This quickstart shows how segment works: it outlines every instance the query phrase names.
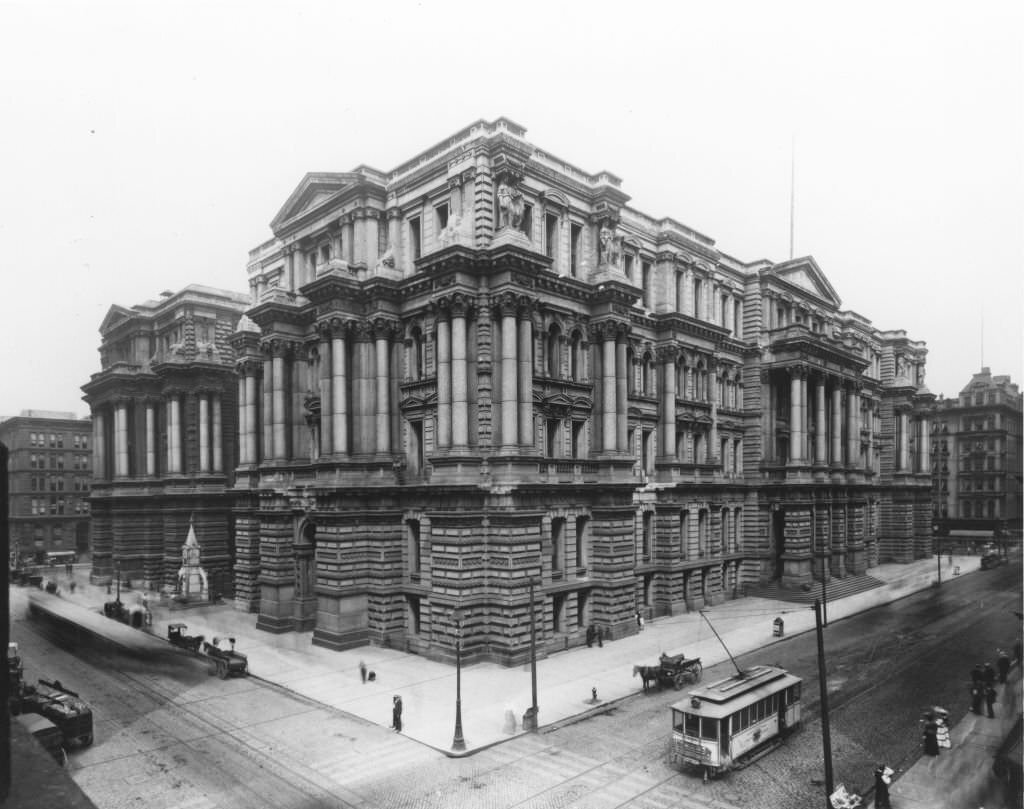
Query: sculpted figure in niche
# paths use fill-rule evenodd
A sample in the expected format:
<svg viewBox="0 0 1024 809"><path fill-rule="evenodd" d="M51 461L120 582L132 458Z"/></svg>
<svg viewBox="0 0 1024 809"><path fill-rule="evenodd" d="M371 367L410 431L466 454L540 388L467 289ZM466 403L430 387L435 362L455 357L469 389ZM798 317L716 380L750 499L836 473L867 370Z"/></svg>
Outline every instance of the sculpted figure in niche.
<svg viewBox="0 0 1024 809"><path fill-rule="evenodd" d="M600 263L605 264L616 265L618 261L618 240L613 229L606 224L602 224L599 233L599 244L601 253L600 258Z"/></svg>
<svg viewBox="0 0 1024 809"><path fill-rule="evenodd" d="M512 227L516 229L521 229L524 210L524 204L521 192L504 180L498 185L498 199L500 218L500 227Z"/></svg>
<svg viewBox="0 0 1024 809"><path fill-rule="evenodd" d="M389 246L385 252L381 255L376 263L375 268L378 270L385 268L393 269L395 266L395 260L393 247Z"/></svg>
<svg viewBox="0 0 1024 809"><path fill-rule="evenodd" d="M443 230L439 233L439 241L442 247L460 243L460 239L462 222L462 216L456 213L450 216L447 224Z"/></svg>

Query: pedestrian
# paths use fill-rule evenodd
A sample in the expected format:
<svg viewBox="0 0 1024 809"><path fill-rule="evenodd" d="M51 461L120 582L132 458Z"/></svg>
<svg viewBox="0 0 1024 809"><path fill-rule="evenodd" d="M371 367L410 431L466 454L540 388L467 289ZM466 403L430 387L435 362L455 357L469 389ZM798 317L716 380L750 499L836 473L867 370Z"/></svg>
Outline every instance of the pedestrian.
<svg viewBox="0 0 1024 809"><path fill-rule="evenodd" d="M66 563L66 573L69 577L72 575L73 571L73 567L71 562L70 561Z"/></svg>
<svg viewBox="0 0 1024 809"><path fill-rule="evenodd" d="M948 566L952 567L953 561L953 554L949 552L948 559Z"/></svg>
<svg viewBox="0 0 1024 809"><path fill-rule="evenodd" d="M1011 663L1009 656L1006 650L999 650L999 655L997 659L998 679L999 683L1004 684L1007 682L1007 678Z"/></svg>
<svg viewBox="0 0 1024 809"><path fill-rule="evenodd" d="M996 674L995 670L990 663L986 662L984 668L983 675L983 679L985 686L994 685L996 681Z"/></svg>
<svg viewBox="0 0 1024 809"><path fill-rule="evenodd" d="M595 632L594 627L592 624L588 626L586 632L586 644L589 649L593 646Z"/></svg>
<svg viewBox="0 0 1024 809"><path fill-rule="evenodd" d="M993 708L996 698L996 690L994 685L987 684L985 687L985 699L987 707L987 715L990 719L995 717Z"/></svg>
<svg viewBox="0 0 1024 809"><path fill-rule="evenodd" d="M643 617L638 609L635 614L636 623L639 631L643 631Z"/></svg>
<svg viewBox="0 0 1024 809"><path fill-rule="evenodd" d="M982 710L982 702L984 694L983 686L979 683L976 683L971 686L970 692L971 696L971 712L977 714L981 714Z"/></svg>
<svg viewBox="0 0 1024 809"><path fill-rule="evenodd" d="M984 673L981 664L976 664L971 672L971 676L972 684L977 685L981 685L984 678Z"/></svg>
<svg viewBox="0 0 1024 809"><path fill-rule="evenodd" d="M395 731L400 733L402 729L402 701L400 696L396 695L393 698L393 720L392 727Z"/></svg>
<svg viewBox="0 0 1024 809"><path fill-rule="evenodd" d="M604 631L601 627L597 627L596 630L597 640L599 648L603 648L603 643Z"/></svg>
<svg viewBox="0 0 1024 809"><path fill-rule="evenodd" d="M891 809L891 805L889 795L889 786L891 782L893 771L883 763L879 763L874 772L875 779L874 798L874 803L875 809Z"/></svg>
<svg viewBox="0 0 1024 809"><path fill-rule="evenodd" d="M924 754L932 756L939 756L939 749L937 735L937 725L935 721L934 716L931 712L927 712L924 717L922 737Z"/></svg>
<svg viewBox="0 0 1024 809"><path fill-rule="evenodd" d="M362 681L365 684L367 680L367 667L364 661L361 660L359 663L359 669Z"/></svg>

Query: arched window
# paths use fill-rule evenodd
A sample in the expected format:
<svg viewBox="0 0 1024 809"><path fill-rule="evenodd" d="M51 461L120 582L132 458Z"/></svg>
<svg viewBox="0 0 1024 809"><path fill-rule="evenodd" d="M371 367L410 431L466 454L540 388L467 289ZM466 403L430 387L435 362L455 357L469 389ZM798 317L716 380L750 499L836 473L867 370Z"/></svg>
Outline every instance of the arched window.
<svg viewBox="0 0 1024 809"><path fill-rule="evenodd" d="M417 381L425 378L425 365L423 333L419 327L416 327L412 330L410 342L409 373L412 380Z"/></svg>
<svg viewBox="0 0 1024 809"><path fill-rule="evenodd" d="M549 329L546 348L547 362L547 375L551 378L561 378L561 328L556 324L552 324Z"/></svg>
<svg viewBox="0 0 1024 809"><path fill-rule="evenodd" d="M642 360L641 377L642 383L641 387L643 395L654 395L654 361L651 352L645 352Z"/></svg>
<svg viewBox="0 0 1024 809"><path fill-rule="evenodd" d="M581 381L583 361L582 352L582 337L579 330L573 330L571 337L569 363L569 377L574 381Z"/></svg>

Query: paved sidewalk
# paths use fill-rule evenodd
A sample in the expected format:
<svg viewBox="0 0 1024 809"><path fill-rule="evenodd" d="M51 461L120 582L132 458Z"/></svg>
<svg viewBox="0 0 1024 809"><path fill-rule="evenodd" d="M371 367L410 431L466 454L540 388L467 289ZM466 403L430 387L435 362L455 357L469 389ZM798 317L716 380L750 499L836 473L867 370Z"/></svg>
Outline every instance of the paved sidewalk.
<svg viewBox="0 0 1024 809"><path fill-rule="evenodd" d="M154 634L164 639L168 622L186 622L189 634L235 637L237 649L248 655L251 674L299 694L387 728L391 724L392 695L403 696L403 734L449 755L454 733L455 667L387 648L369 646L337 653L311 644L312 632L274 635L255 629L257 615L237 611L229 604L172 610L151 600ZM541 727L571 721L637 693L641 683L630 675L634 664L654 665L662 652L702 658L705 669L727 659L726 652L700 613L691 613L648 621L643 632L598 647L573 649L537 661L539 720ZM978 808L968 803L935 802L935 795L949 795L950 779L959 778L966 797L969 781L989 781L990 753L1006 734L1001 725L1015 714L1007 705L998 721L971 715L952 730L953 747L961 754L918 762L893 784L894 806L900 809L946 806ZM462 666L462 723L467 755L522 733L522 715L531 704L530 665L509 669L491 663ZM814 612L806 606L759 598L742 598L705 610L734 657L762 648L770 661L774 618L783 617L786 637L815 629ZM868 572L885 585L828 603L829 623L932 587L936 576L935 557L906 564L883 564ZM72 594L61 576L62 596L93 610L112 598L103 587L80 584ZM980 569L978 556L955 556L952 567L942 558L943 582L957 565L965 576ZM362 684L358 670L361 660L378 675L376 681ZM141 591L122 591L122 601L130 606L142 599ZM507 710L517 719L512 733L506 723ZM1020 709L1020 676L1015 681L1017 713ZM592 703L592 688L597 690L598 702Z"/></svg>

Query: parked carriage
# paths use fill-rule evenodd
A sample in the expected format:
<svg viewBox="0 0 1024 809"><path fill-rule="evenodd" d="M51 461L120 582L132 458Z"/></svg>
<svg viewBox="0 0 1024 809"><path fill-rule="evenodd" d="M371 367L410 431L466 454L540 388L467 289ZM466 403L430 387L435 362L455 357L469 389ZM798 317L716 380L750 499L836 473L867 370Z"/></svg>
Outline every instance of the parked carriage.
<svg viewBox="0 0 1024 809"><path fill-rule="evenodd" d="M672 726L671 761L703 768L705 778L746 765L776 744L801 721L801 679L780 668L769 666L754 666L746 671L692 690L686 699L671 706Z"/></svg>
<svg viewBox="0 0 1024 809"><path fill-rule="evenodd" d="M211 642L203 641L202 646L203 653L211 659L211 673L216 673L221 679L225 679L229 676L245 676L248 671L247 655L234 650L235 638L223 638L214 637ZM230 644L230 648L221 648L225 641Z"/></svg>
<svg viewBox="0 0 1024 809"><path fill-rule="evenodd" d="M190 635L186 634L187 624L178 622L169 624L167 630L168 639L171 644L187 649L194 652L198 652L204 639L204 635Z"/></svg>

